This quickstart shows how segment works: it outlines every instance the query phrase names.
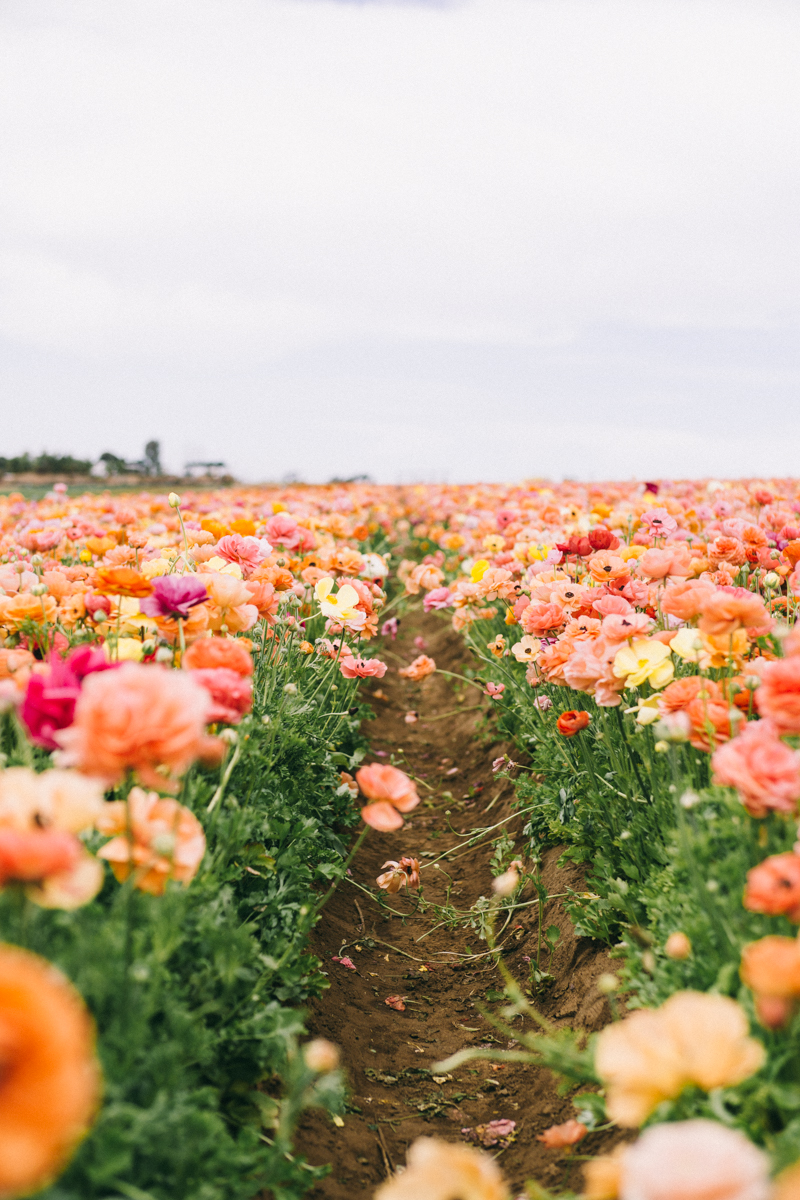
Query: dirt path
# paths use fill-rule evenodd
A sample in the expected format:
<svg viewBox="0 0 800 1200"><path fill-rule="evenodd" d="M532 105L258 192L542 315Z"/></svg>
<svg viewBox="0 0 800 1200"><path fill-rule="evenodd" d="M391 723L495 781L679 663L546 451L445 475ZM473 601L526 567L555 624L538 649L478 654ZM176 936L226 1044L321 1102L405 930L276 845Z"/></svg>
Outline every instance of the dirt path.
<svg viewBox="0 0 800 1200"><path fill-rule="evenodd" d="M478 690L438 674L418 685L400 679L395 668L420 654L417 636L440 668L462 672L466 657L461 639L438 616L413 613L403 621L386 678L366 691L377 717L365 727L375 761L395 761L417 779L422 802L398 834L371 833L352 865L352 882L344 881L327 907L311 942L330 974L331 988L312 1009L310 1030L340 1045L352 1092L343 1128L321 1113L307 1114L296 1143L311 1163L332 1163L332 1172L311 1194L312 1200L367 1198L392 1169L404 1163L407 1145L420 1135L462 1141L462 1129L500 1119L516 1121L516 1139L500 1154L503 1168L516 1193L530 1177L552 1188L566 1183L570 1165L560 1152L548 1151L535 1137L546 1128L576 1115L569 1098L559 1096L549 1071L528 1065L469 1063L442 1082L430 1077L431 1064L469 1045L509 1046L474 1006L501 1007L499 974L485 955L486 947L472 928L430 930L440 916L415 912L414 894L399 893L382 906L353 883L372 889L384 862L408 854L428 863L466 840L475 826L486 826L512 814L513 784L492 777L491 761L512 746L496 741L490 703ZM609 1019L608 1009L594 983L612 964L597 943L577 939L559 900L547 904L542 928L557 924L561 933L551 964L542 960L556 978L538 998L539 1008L558 1023L597 1029ZM491 843L456 853L422 872L425 898L443 906L447 898L462 911L491 892ZM526 980L538 940L537 905L518 910L502 937L508 946L506 961L518 979ZM557 869L558 850L550 850L542 866L550 895L579 884L576 868ZM522 817L504 824L523 853ZM405 1012L394 1011L384 1000L399 995L405 999ZM590 1154L601 1148L600 1133L583 1143ZM356 971L332 961L333 955L350 956ZM420 720L410 725L403 720L407 711L418 710ZM580 1174L575 1167L569 1182L578 1187Z"/></svg>

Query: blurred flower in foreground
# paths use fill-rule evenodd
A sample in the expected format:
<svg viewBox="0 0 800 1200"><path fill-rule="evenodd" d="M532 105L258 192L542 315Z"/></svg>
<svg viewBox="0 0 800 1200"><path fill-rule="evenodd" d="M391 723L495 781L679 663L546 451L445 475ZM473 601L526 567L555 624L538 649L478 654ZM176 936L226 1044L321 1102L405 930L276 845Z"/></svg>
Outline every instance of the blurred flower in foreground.
<svg viewBox="0 0 800 1200"><path fill-rule="evenodd" d="M399 669L399 676L415 681L419 681L434 673L436 669L435 661L427 655L420 655L407 667Z"/></svg>
<svg viewBox="0 0 800 1200"><path fill-rule="evenodd" d="M361 809L362 820L373 828L383 832L392 831L403 827L402 813L409 812L420 803L414 784L405 773L392 766L374 763L357 771L356 779L362 792L371 803Z"/></svg>
<svg viewBox="0 0 800 1200"><path fill-rule="evenodd" d="M734 1001L724 996L689 991L677 992L657 1010L639 1010L602 1030L598 1038L594 1065L607 1090L607 1109L610 1117L620 1125L631 1127L641 1125L663 1100L674 1099L691 1083L706 1091L737 1084L756 1072L764 1062L765 1054L762 1044L748 1036L748 1021L743 1009Z"/></svg>
<svg viewBox="0 0 800 1200"><path fill-rule="evenodd" d="M435 1138L418 1138L407 1151L407 1166L405 1171L386 1181L375 1194L375 1200L449 1200L457 1196L461 1200L508 1200L508 1192L499 1169L493 1158L487 1154L468 1147L447 1143Z"/></svg>
<svg viewBox="0 0 800 1200"><path fill-rule="evenodd" d="M723 1200L766 1200L770 1193L769 1159L739 1131L710 1120L697 1119L657 1125L646 1130L635 1144L626 1148L620 1157L620 1200Z"/></svg>
<svg viewBox="0 0 800 1200"><path fill-rule="evenodd" d="M100 1080L91 1021L80 996L49 962L22 949L0 945L0 1037L3 1065L0 1081L0 1195L10 1198L39 1190L61 1170L90 1124L99 1100Z"/></svg>
<svg viewBox="0 0 800 1200"><path fill-rule="evenodd" d="M153 792L147 793L136 787L131 790L127 802L119 801L106 804L97 828L103 833L116 835L99 850L98 857L108 860L116 877L122 883L133 870L135 887L154 895L162 895L170 878L187 885L194 877L205 853L206 841L202 826L190 810L173 799L163 799Z"/></svg>

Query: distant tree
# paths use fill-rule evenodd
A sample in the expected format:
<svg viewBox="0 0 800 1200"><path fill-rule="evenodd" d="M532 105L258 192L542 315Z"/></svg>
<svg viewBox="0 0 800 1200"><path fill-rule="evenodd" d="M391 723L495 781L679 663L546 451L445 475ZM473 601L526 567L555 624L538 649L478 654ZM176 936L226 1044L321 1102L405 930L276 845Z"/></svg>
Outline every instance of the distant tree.
<svg viewBox="0 0 800 1200"><path fill-rule="evenodd" d="M148 474L159 476L163 473L160 458L160 443L156 440L147 441L145 448L145 469Z"/></svg>
<svg viewBox="0 0 800 1200"><path fill-rule="evenodd" d="M0 472L16 474L32 473L43 474L60 474L73 475L88 474L92 466L91 460L85 460L77 459L70 455L55 455L44 452L35 457L27 453L10 457L0 457Z"/></svg>
<svg viewBox="0 0 800 1200"><path fill-rule="evenodd" d="M100 457L99 461L105 464L107 474L112 475L125 474L128 470L128 465L125 460L110 452L105 452Z"/></svg>

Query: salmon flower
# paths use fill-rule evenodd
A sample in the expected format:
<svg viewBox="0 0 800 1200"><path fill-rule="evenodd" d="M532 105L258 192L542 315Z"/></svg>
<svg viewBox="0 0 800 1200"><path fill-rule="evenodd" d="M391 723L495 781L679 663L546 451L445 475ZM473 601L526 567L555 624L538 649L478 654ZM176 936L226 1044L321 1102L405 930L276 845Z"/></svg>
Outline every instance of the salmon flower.
<svg viewBox="0 0 800 1200"><path fill-rule="evenodd" d="M676 993L657 1010L639 1010L602 1030L597 1041L595 1067L606 1088L608 1114L618 1124L629 1127L640 1126L662 1101L675 1098L691 1083L706 1091L737 1084L756 1072L764 1062L765 1054L762 1044L747 1036L748 1023L743 1009L734 1001L724 996L688 991Z"/></svg>
<svg viewBox="0 0 800 1200"><path fill-rule="evenodd" d="M674 668L670 655L669 647L654 639L636 639L629 645L623 646L616 654L613 664L613 672L616 677L625 679L627 688L637 687L646 681L655 689L663 687L673 678Z"/></svg>
<svg viewBox="0 0 800 1200"><path fill-rule="evenodd" d="M198 638L187 650L180 664L186 669L205 669L226 668L234 671L243 676L251 676L254 671L253 660L245 642L241 639L217 637Z"/></svg>
<svg viewBox="0 0 800 1200"><path fill-rule="evenodd" d="M97 1109L100 1092L100 1074L94 1048L94 1035L90 1017L80 996L50 962L17 947L0 944L0 1038L2 1042L3 1068L0 1084L0 1194L7 1197L38 1192L60 1172L87 1131Z"/></svg>
<svg viewBox="0 0 800 1200"><path fill-rule="evenodd" d="M800 734L800 656L793 655L784 659L765 663L760 672L761 684L756 693L756 704L761 715L770 719L781 734Z"/></svg>
<svg viewBox="0 0 800 1200"><path fill-rule="evenodd" d="M573 737L580 731L588 727L590 723L590 715L584 711L570 710L561 714L558 718L556 724L559 733L566 737Z"/></svg>
<svg viewBox="0 0 800 1200"><path fill-rule="evenodd" d="M746 909L771 915L785 914L792 921L800 923L800 856L791 852L771 856L747 873L747 880L743 902Z"/></svg>
<svg viewBox="0 0 800 1200"><path fill-rule="evenodd" d="M436 671L436 665L434 660L425 654L419 656L407 667L399 669L398 673L401 677L409 679L416 682L421 680L432 674Z"/></svg>
<svg viewBox="0 0 800 1200"><path fill-rule="evenodd" d="M420 865L418 859L405 856L398 861L392 859L384 863L382 869L382 874L377 877L376 882L379 888L386 890L391 894L398 892L402 888L408 886L419 887L420 880L419 873Z"/></svg>
<svg viewBox="0 0 800 1200"><path fill-rule="evenodd" d="M139 598L149 596L153 589L153 585L142 573L132 567L124 566L98 568L94 576L94 588L96 592L106 595L118 595Z"/></svg>
<svg viewBox="0 0 800 1200"><path fill-rule="evenodd" d="M126 801L107 803L97 827L102 834L116 835L98 851L98 857L108 860L117 879L122 883L133 871L135 887L154 895L162 895L170 878L186 886L193 879L205 854L206 840L202 826L191 811L173 799L163 799L156 793L133 787Z"/></svg>
<svg viewBox="0 0 800 1200"><path fill-rule="evenodd" d="M626 1147L621 1157L620 1200L720 1200L767 1200L771 1193L768 1157L739 1131L706 1118L656 1125L646 1130L635 1144Z"/></svg>
<svg viewBox="0 0 800 1200"><path fill-rule="evenodd" d="M366 824L382 832L397 830L403 826L402 813L409 812L419 804L419 798L414 784L404 772L392 766L374 763L357 771L356 780L362 793L371 803L362 808L361 815Z"/></svg>
<svg viewBox="0 0 800 1200"><path fill-rule="evenodd" d="M243 716L249 712L252 706L252 684L249 678L227 667L193 669L189 674L208 693L211 703L206 717L207 723L220 722L232 725L238 724Z"/></svg>
<svg viewBox="0 0 800 1200"><path fill-rule="evenodd" d="M70 766L113 783L119 782L127 770L135 771L143 782L167 790L176 784L176 779L206 748L204 729L210 704L208 693L191 678L188 672L163 670L158 667L126 662L118 670L96 673L88 677L76 705L73 725L59 732L56 739L63 748L60 765Z"/></svg>
<svg viewBox="0 0 800 1200"><path fill-rule="evenodd" d="M368 615L357 607L360 600L359 594L351 584L343 584L335 595L333 592L334 581L329 576L318 581L315 587L315 594L322 614L338 625L356 632L363 628Z"/></svg>
<svg viewBox="0 0 800 1200"><path fill-rule="evenodd" d="M712 637L730 638L739 630L751 630L757 637L768 633L774 624L773 618L769 615L761 598L745 589L716 590L704 605L698 625L701 632Z"/></svg>
<svg viewBox="0 0 800 1200"><path fill-rule="evenodd" d="M715 750L712 758L713 780L715 784L736 788L740 799L752 817L764 817L770 811L794 813L800 796L800 755L779 738L777 729L770 720L746 722L740 734Z"/></svg>
<svg viewBox="0 0 800 1200"><path fill-rule="evenodd" d="M340 671L344 678L348 679L365 678L369 677L382 678L388 669L387 664L376 658L367 659L349 654L342 657L340 661Z"/></svg>
<svg viewBox="0 0 800 1200"><path fill-rule="evenodd" d="M491 1156L474 1148L447 1142L434 1138L418 1138L407 1151L407 1167L403 1172L392 1177L380 1186L375 1194L375 1200L442 1200L451 1200L457 1196L467 1200L508 1200L509 1195L498 1166Z"/></svg>
<svg viewBox="0 0 800 1200"><path fill-rule="evenodd" d="M585 1137L588 1131L585 1125L573 1118L562 1124L552 1126L539 1135L536 1140L543 1142L548 1149L564 1149L574 1145Z"/></svg>
<svg viewBox="0 0 800 1200"><path fill-rule="evenodd" d="M757 1012L762 1023L769 1028L778 1028L785 1024L793 1012L800 994L800 946L796 938L770 935L745 946L742 952L740 972L742 980L755 994Z"/></svg>

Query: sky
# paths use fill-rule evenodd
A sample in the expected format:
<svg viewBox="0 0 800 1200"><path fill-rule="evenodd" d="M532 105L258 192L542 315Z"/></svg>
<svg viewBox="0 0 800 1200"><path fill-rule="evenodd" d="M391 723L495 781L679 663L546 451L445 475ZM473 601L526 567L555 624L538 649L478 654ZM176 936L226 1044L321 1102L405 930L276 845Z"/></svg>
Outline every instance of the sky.
<svg viewBox="0 0 800 1200"><path fill-rule="evenodd" d="M800 5L790 0L127 0L4 0L0 16L0 450L140 457L146 440L160 439L164 463L175 471L192 459L224 460L241 480L326 479L364 474L383 482L800 474L800 71Z"/></svg>

